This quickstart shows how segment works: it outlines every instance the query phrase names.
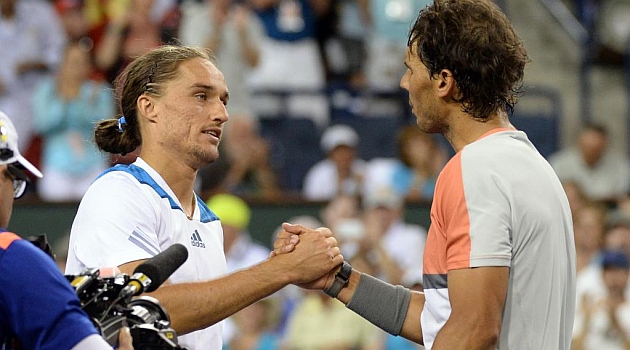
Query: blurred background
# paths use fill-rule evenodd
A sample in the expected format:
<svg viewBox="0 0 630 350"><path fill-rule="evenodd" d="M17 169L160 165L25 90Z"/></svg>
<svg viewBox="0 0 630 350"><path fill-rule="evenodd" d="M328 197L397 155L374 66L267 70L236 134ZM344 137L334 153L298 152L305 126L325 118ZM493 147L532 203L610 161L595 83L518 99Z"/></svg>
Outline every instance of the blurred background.
<svg viewBox="0 0 630 350"><path fill-rule="evenodd" d="M137 55L165 43L201 46L211 49L231 91L229 118L221 144L221 158L199 171L196 193L226 220L226 255L241 267L263 259L281 222L289 220L332 227L344 244L343 253L359 266L392 282L421 289L422 255L435 179L454 152L441 136L420 133L408 105L406 92L400 89L408 30L427 0L0 0L0 109L12 118L20 134L20 150L45 174L16 205L9 229L24 235L47 234L62 266L67 248L67 237L79 200L96 175L113 164L134 162L136 154L105 156L92 143L94 121L119 116L112 89L116 75ZM530 55L520 99L511 118L513 125L524 131L557 172L565 187L573 210L578 258L578 316L576 323L576 349L620 348L630 335L630 307L614 288L627 285L630 226L630 0L496 0L513 24ZM349 317L323 299L289 290L278 302L265 302L252 308L251 315L234 319L226 334L226 346L240 349L269 340L269 349L412 349L411 345L379 333L355 319L356 328L342 343L336 334L327 339L300 338L302 327L332 329L325 312L340 313L338 320L346 325ZM252 339L233 338L229 331L244 330L256 336ZM254 314L276 315L272 321ZM610 269L622 272L610 278ZM294 306L301 316L292 318Z"/></svg>

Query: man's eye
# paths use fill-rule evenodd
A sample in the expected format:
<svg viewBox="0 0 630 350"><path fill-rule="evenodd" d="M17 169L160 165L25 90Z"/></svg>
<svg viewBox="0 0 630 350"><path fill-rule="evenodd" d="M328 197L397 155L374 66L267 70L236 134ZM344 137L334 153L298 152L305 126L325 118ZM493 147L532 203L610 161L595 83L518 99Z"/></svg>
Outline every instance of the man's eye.
<svg viewBox="0 0 630 350"><path fill-rule="evenodd" d="M206 100L207 98L206 94L202 93L198 94L196 94L195 97L200 100Z"/></svg>

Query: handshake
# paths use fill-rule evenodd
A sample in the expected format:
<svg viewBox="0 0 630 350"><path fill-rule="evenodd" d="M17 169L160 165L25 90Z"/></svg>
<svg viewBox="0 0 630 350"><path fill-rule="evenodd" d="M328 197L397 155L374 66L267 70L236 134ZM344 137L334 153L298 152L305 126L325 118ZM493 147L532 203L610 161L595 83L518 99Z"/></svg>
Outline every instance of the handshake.
<svg viewBox="0 0 630 350"><path fill-rule="evenodd" d="M297 285L306 289L322 290L332 297L336 297L339 292L347 282L351 271L350 265L344 262L344 258L338 246L337 240L332 236L332 232L327 228L310 229L303 226L284 223L274 242L274 249L270 255L270 260L279 262L279 266L284 267L279 273L287 277L288 283Z"/></svg>

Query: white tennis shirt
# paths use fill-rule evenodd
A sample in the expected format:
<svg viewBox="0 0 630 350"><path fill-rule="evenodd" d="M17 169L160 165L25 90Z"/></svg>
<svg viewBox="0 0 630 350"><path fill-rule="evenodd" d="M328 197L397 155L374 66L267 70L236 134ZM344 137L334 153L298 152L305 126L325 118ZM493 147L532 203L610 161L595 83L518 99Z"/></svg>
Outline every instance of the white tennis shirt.
<svg viewBox="0 0 630 350"><path fill-rule="evenodd" d="M131 165L118 165L104 172L89 188L82 200L72 226L66 271L67 274L78 274L87 267L107 267L118 266L133 261L151 258L175 243L183 244L188 249L189 255L187 260L169 279L170 283L192 282L217 278L226 273L226 265L223 247L223 232L218 217L210 211L203 201L197 197L197 203L192 220L188 220L177 198L161 176L144 161L139 158ZM221 349L222 345L221 336L223 328L223 321L203 330L190 333L179 337L179 344L192 349Z"/></svg>

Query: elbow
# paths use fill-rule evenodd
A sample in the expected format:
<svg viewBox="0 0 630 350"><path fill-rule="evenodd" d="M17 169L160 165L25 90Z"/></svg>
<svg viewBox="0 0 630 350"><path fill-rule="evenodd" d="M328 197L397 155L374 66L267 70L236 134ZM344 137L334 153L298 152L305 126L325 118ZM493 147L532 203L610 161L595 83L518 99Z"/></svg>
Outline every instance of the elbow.
<svg viewBox="0 0 630 350"><path fill-rule="evenodd" d="M499 326L489 326L486 324L480 322L477 327L477 331L475 333L479 342L479 349L486 349L490 350L495 349L498 347L501 330L500 324Z"/></svg>
<svg viewBox="0 0 630 350"><path fill-rule="evenodd" d="M483 344L483 349L489 349L487 350L497 349L499 344L499 335L494 335L494 334L489 336L484 339L485 340Z"/></svg>

